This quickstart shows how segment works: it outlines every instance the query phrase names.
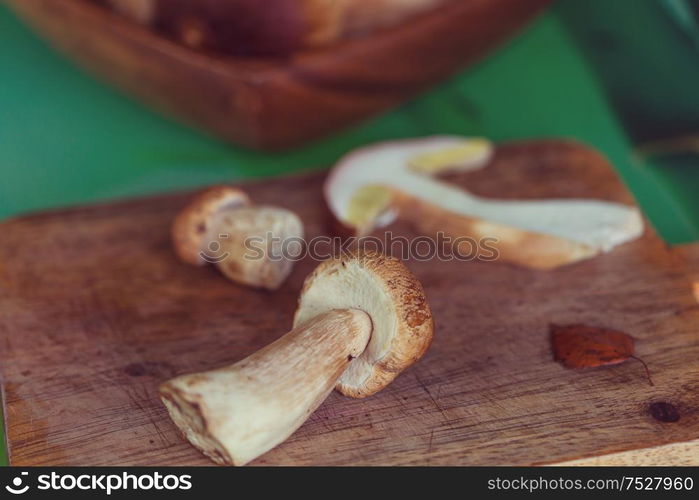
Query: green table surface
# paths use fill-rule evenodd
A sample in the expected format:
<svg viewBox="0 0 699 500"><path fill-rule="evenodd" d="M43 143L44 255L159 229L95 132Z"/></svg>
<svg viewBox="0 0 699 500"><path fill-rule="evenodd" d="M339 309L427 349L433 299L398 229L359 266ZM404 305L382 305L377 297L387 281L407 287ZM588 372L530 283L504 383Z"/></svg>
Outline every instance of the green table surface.
<svg viewBox="0 0 699 500"><path fill-rule="evenodd" d="M57 55L19 23L5 7L0 7L0 69L0 218L32 211L189 188L224 181L255 177L267 177L300 170L326 167L351 148L377 140L441 133L486 136L498 141L546 136L566 136L585 141L606 153L660 234L671 244L699 240L699 200L696 195L699 184L699 171L694 162L677 161L675 166L651 166L637 159L627 137L604 95L594 72L580 53L561 17L568 0L537 20L527 31L486 60L400 108L332 138L295 151L271 155L240 149L157 115L87 75Z"/></svg>

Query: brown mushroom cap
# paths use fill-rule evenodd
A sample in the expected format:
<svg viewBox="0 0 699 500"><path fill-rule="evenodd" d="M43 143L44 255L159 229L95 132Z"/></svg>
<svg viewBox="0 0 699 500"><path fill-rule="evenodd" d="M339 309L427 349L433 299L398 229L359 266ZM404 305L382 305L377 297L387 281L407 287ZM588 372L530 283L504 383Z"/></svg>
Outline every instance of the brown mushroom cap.
<svg viewBox="0 0 699 500"><path fill-rule="evenodd" d="M333 309L357 309L365 311L372 320L372 337L365 351L351 363L338 382L336 389L345 395L357 398L367 397L381 390L399 374L422 357L431 344L433 333L433 318L422 287L415 276L397 259L373 252L357 252L346 257L330 260L323 263L307 278L302 291L294 320L295 327Z"/></svg>
<svg viewBox="0 0 699 500"><path fill-rule="evenodd" d="M212 226L213 219L221 212L250 205L250 201L248 197L242 190L227 186L217 186L206 190L195 197L177 216L172 227L172 237L176 253L180 259L193 265L202 265L207 264L201 255L209 242L216 239L212 231L216 230Z"/></svg>

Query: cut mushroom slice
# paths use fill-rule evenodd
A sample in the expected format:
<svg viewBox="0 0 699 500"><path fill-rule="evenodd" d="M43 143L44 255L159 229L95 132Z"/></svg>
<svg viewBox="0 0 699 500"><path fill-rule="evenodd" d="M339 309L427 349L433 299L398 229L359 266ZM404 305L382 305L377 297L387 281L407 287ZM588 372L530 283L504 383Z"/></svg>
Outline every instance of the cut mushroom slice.
<svg viewBox="0 0 699 500"><path fill-rule="evenodd" d="M533 268L550 269L595 256L639 237L643 231L642 216L636 207L601 200L579 199L555 199L536 201L517 201L489 199L473 195L465 190L432 177L436 173L451 170L469 171L486 167L495 149L487 140L445 136L438 136L421 139L397 141L377 144L351 152L339 161L327 179L324 189L327 204L336 220L360 237L391 223L399 216L410 221L423 233L436 234L440 232L450 237L495 238L500 259Z"/></svg>
<svg viewBox="0 0 699 500"><path fill-rule="evenodd" d="M174 422L190 442L213 460L221 464L244 465L284 441L298 428L325 399L333 387L347 395L359 398L374 394L390 383L399 373L418 360L430 345L433 333L433 319L420 283L398 260L374 253L359 253L322 263L308 278L302 291L293 330L268 346L233 365L204 373L180 376L160 386L161 397Z"/></svg>
<svg viewBox="0 0 699 500"><path fill-rule="evenodd" d="M194 265L215 264L226 277L240 284L273 290L281 286L293 268L295 257L301 249L304 231L302 222L293 212L281 208L251 205L248 196L241 190L226 186L218 186L209 189L200 194L181 211L173 223L172 236L175 252L182 261Z"/></svg>

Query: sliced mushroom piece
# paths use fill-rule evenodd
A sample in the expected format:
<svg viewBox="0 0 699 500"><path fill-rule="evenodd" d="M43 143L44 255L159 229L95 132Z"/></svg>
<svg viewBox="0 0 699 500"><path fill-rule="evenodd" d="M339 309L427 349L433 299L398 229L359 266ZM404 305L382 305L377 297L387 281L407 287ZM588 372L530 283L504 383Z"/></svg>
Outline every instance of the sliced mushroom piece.
<svg viewBox="0 0 699 500"><path fill-rule="evenodd" d="M215 264L224 275L233 281L245 285L273 290L279 288L293 269L295 257L299 255L303 242L303 223L293 212L282 208L252 205L247 195L241 190L226 186L218 186L208 189L197 196L177 215L172 228L172 236L175 252L182 261L194 265Z"/></svg>
<svg viewBox="0 0 699 500"><path fill-rule="evenodd" d="M336 220L359 236L366 235L376 228L391 224L400 213L402 218L411 221L422 233L435 234L441 232L450 237L495 238L500 259L533 268L550 269L593 257L639 237L643 231L642 216L636 207L601 200L581 199L562 199L516 201L491 199L476 196L461 188L434 178L433 174L450 170L468 171L486 167L493 154L494 146L487 140L445 136L381 143L351 152L339 161L327 179L324 189L327 204Z"/></svg>
<svg viewBox="0 0 699 500"><path fill-rule="evenodd" d="M161 397L175 423L190 442L217 463L244 465L282 442L306 421L334 387L344 394L359 398L374 394L390 383L399 373L418 360L430 345L433 333L433 319L420 283L398 260L373 253L359 253L323 263L309 276L302 291L293 330L268 346L233 365L204 373L180 376L160 386Z"/></svg>

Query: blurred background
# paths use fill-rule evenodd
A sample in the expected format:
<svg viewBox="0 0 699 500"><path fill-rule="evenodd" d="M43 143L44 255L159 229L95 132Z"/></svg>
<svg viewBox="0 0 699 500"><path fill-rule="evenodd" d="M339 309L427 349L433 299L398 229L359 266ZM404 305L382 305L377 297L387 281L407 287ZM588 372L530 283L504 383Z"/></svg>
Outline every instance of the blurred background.
<svg viewBox="0 0 699 500"><path fill-rule="evenodd" d="M670 244L699 241L699 0L560 0L516 37L482 61L399 108L329 138L285 153L261 153L235 147L157 114L93 78L53 52L0 3L0 208L0 219L32 211L190 188L223 181L274 176L295 171L326 168L349 149L372 141L440 133L485 136L498 141L547 136L575 137L602 150L610 159L660 235Z"/></svg>

